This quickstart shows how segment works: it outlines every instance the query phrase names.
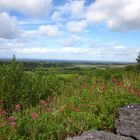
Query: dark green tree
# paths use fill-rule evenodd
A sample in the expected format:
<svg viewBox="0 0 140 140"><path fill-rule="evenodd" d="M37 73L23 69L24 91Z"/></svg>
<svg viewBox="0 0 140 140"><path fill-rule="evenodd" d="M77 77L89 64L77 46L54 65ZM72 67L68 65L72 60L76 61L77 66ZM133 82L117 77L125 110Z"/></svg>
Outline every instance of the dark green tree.
<svg viewBox="0 0 140 140"><path fill-rule="evenodd" d="M12 62L16 62L16 58L15 53L12 57Z"/></svg>
<svg viewBox="0 0 140 140"><path fill-rule="evenodd" d="M140 51L139 54L137 58L136 59L138 65L140 65Z"/></svg>

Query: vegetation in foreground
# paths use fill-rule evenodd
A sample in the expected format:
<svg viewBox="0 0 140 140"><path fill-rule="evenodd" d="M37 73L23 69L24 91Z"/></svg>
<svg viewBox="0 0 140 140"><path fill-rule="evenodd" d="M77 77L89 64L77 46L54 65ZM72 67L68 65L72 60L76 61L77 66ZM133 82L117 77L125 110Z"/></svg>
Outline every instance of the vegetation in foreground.
<svg viewBox="0 0 140 140"><path fill-rule="evenodd" d="M83 131L88 130L94 128L100 130L114 131L114 121L116 117L117 113L117 108L126 104L131 103L140 103L140 72L133 67L128 67L125 69L101 69L87 70L84 72L77 74L56 74L52 72L46 74L42 67L38 67L32 71L26 72L22 65L14 60L10 64L0 67L0 133L0 139L5 140L9 139L12 140L55 140L62 140L69 136L80 135Z"/></svg>

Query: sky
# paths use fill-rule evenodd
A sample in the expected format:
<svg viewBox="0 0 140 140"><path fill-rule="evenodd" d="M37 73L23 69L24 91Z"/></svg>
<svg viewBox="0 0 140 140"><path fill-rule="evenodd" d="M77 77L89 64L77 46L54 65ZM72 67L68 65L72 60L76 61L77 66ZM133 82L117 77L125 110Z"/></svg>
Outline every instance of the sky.
<svg viewBox="0 0 140 140"><path fill-rule="evenodd" d="M13 54L15 54L16 58L41 59L51 59L72 60L115 61L131 62L135 62L138 55L140 51L140 0L120 0L122 1L114 0L26 0L22 1L14 0L0 0L0 58L12 58Z"/></svg>

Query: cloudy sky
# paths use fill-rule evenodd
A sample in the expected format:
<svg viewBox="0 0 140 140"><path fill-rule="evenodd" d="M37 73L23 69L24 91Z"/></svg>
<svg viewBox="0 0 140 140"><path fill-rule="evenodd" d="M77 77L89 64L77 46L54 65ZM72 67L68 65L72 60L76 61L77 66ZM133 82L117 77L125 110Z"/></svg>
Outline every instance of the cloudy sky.
<svg viewBox="0 0 140 140"><path fill-rule="evenodd" d="M14 53L17 58L27 58L50 59L80 60L94 60L119 61L134 62L140 50L140 0L72 0L26 0L22 1L16 0L0 0L0 58L11 58Z"/></svg>

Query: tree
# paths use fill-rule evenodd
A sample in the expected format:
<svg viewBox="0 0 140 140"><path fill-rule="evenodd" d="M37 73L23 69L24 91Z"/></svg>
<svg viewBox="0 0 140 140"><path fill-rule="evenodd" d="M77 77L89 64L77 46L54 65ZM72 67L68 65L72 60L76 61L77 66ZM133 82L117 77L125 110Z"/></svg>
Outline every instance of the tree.
<svg viewBox="0 0 140 140"><path fill-rule="evenodd" d="M12 62L16 62L16 58L15 53L12 57Z"/></svg>
<svg viewBox="0 0 140 140"><path fill-rule="evenodd" d="M140 51L139 54L137 58L136 59L138 65L140 65Z"/></svg>

